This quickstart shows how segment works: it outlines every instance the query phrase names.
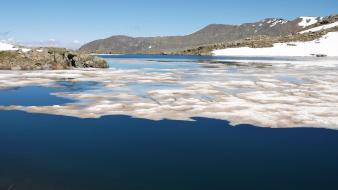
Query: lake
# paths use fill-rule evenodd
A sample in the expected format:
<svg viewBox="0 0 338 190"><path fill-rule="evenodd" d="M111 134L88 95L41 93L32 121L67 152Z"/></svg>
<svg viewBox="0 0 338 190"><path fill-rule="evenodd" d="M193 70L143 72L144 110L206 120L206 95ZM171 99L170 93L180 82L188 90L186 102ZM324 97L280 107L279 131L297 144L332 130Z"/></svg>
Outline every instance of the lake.
<svg viewBox="0 0 338 190"><path fill-rule="evenodd" d="M254 58L139 55L102 56L110 63L110 70L95 69L62 71L0 71L0 189L11 190L92 190L175 189L190 190L203 189L280 189L299 190L338 189L338 109L338 93L337 60L333 58Z"/></svg>

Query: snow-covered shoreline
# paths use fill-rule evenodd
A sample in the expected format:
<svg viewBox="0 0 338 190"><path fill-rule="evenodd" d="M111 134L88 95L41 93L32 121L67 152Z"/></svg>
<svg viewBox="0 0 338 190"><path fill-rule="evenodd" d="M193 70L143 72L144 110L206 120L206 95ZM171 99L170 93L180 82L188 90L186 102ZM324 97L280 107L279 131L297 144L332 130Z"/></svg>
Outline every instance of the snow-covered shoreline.
<svg viewBox="0 0 338 190"><path fill-rule="evenodd" d="M305 42L298 42L280 43L276 43L273 47L263 48L252 48L248 47L234 48L230 48L212 51L213 56L250 56L254 57L256 56L269 57L273 56L294 57L305 57L317 55L334 56L338 56L338 52L336 48L338 47L338 32L331 32L319 39L313 41Z"/></svg>

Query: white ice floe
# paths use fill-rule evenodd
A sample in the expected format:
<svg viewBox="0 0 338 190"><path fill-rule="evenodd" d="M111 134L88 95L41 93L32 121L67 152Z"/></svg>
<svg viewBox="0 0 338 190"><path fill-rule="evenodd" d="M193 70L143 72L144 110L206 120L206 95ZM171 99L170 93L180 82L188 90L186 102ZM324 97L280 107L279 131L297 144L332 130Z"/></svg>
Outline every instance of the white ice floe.
<svg viewBox="0 0 338 190"><path fill-rule="evenodd" d="M299 27L300 26L304 28L311 25L316 24L320 19L320 17L308 17L302 16L304 17L298 17L303 20L299 23Z"/></svg>
<svg viewBox="0 0 338 190"><path fill-rule="evenodd" d="M135 117L155 120L168 119L191 120L192 117L206 117L227 120L234 124L250 124L263 127L321 127L333 129L338 129L338 60L333 58L324 58L319 62L314 58L295 61L291 60L267 61L257 59L244 61L236 60L242 64L231 65L231 59L228 64L214 64L211 68L209 63L199 63L200 67L192 69L174 69L165 72L138 70L93 69L54 71L0 71L0 88L12 88L30 85L55 86L55 81L66 80L72 82L95 81L101 84L98 88L78 91L53 93L53 95L71 98L77 102L62 105L40 106L0 106L4 110L19 110L36 113L42 113L72 116L82 118L96 118L107 115L125 114ZM198 64L196 63L183 63L187 64ZM312 65L306 68L305 65ZM329 68L324 65L331 65ZM233 73L228 70L235 70Z"/></svg>
<svg viewBox="0 0 338 190"><path fill-rule="evenodd" d="M299 32L302 34L310 32L316 32L322 30L333 28L338 26L338 21L333 23L332 23L316 27L303 31Z"/></svg>
<svg viewBox="0 0 338 190"><path fill-rule="evenodd" d="M213 55L218 56L284 56L288 57L289 56L308 56L319 55L334 56L338 56L338 50L337 52L338 44L338 32L331 32L319 39L313 41L305 42L276 43L273 47L263 48L254 48L246 47L234 48L230 48L212 51Z"/></svg>

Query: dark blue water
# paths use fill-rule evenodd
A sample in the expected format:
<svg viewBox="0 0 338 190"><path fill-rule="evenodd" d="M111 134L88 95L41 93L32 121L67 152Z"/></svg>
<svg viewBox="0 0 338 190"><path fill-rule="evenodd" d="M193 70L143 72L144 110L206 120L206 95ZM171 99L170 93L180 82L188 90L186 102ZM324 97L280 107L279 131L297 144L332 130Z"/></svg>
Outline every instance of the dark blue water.
<svg viewBox="0 0 338 190"><path fill-rule="evenodd" d="M0 190L147 190L245 190L249 189L268 190L338 190L338 131L332 130L308 128L278 129L259 128L254 126L244 125L233 127L225 121L202 118L196 118L196 122L162 120L164 121L155 121L131 118L127 116L109 116L98 119L82 119L70 117L28 113L17 111L0 111ZM28 87L0 91L0 105L50 105L67 103L72 100L54 96L50 93L80 91L98 88L100 84L93 82L74 83L62 81L57 83L58 88ZM160 59L165 62L169 59L183 62L210 58L196 57L135 57L150 60ZM114 63L113 56L108 58L112 65L119 69L124 68L118 63ZM123 56L117 58L123 60ZM138 89L143 87L134 86Z"/></svg>
<svg viewBox="0 0 338 190"><path fill-rule="evenodd" d="M54 88L41 87L37 86L26 86L28 87L12 88L13 89L0 90L0 105L7 106L13 105L32 106L36 106L57 105L62 104L69 103L72 101L61 97L57 97L50 94L54 93L59 92L58 89Z"/></svg>
<svg viewBox="0 0 338 190"><path fill-rule="evenodd" d="M119 189L226 189L296 189L338 189L338 131L319 129L269 129L243 125L238 127L230 127L226 121L198 118L196 122L170 121L154 121L139 119L135 119L125 116L111 116L98 119L80 119L69 117L35 114L13 111L0 111L1 124L0 131L0 189L6 189L12 185L17 189L41 190L58 189L87 190L98 189L102 190Z"/></svg>
<svg viewBox="0 0 338 190"><path fill-rule="evenodd" d="M74 100L67 98L56 96L55 97L54 93L63 92L63 93L72 92L77 92L94 89L99 88L101 85L95 82L76 82L64 81L60 81L55 83L55 87L31 86L20 87L0 90L0 105L3 106L17 105L26 106L41 106L56 105L60 105L74 102Z"/></svg>

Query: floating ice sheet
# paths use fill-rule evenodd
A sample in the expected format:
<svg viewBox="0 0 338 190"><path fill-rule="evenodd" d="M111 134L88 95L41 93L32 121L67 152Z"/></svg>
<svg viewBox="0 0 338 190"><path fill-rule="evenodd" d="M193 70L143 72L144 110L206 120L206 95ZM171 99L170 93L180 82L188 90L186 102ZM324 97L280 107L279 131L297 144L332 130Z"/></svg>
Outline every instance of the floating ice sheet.
<svg viewBox="0 0 338 190"><path fill-rule="evenodd" d="M192 117L204 117L228 120L234 125L241 124L250 124L263 127L283 128L292 127L316 127L338 129L338 60L331 59L313 60L303 60L260 61L256 59L255 61L239 61L235 64L225 63L213 63L213 68L205 61L201 63L181 63L194 65L190 68L186 66L178 69L171 69L161 73L157 68L150 72L151 68L143 69L97 69L54 71L0 71L0 88L8 88L34 85L52 87L57 85L56 81L69 81L73 82L94 81L100 84L97 88L66 92L58 92L53 95L72 98L75 102L62 105L46 106L0 106L4 110L21 110L29 112L55 114L86 118L98 118L105 115L123 114L135 117L155 120L168 119L191 120Z"/></svg>

